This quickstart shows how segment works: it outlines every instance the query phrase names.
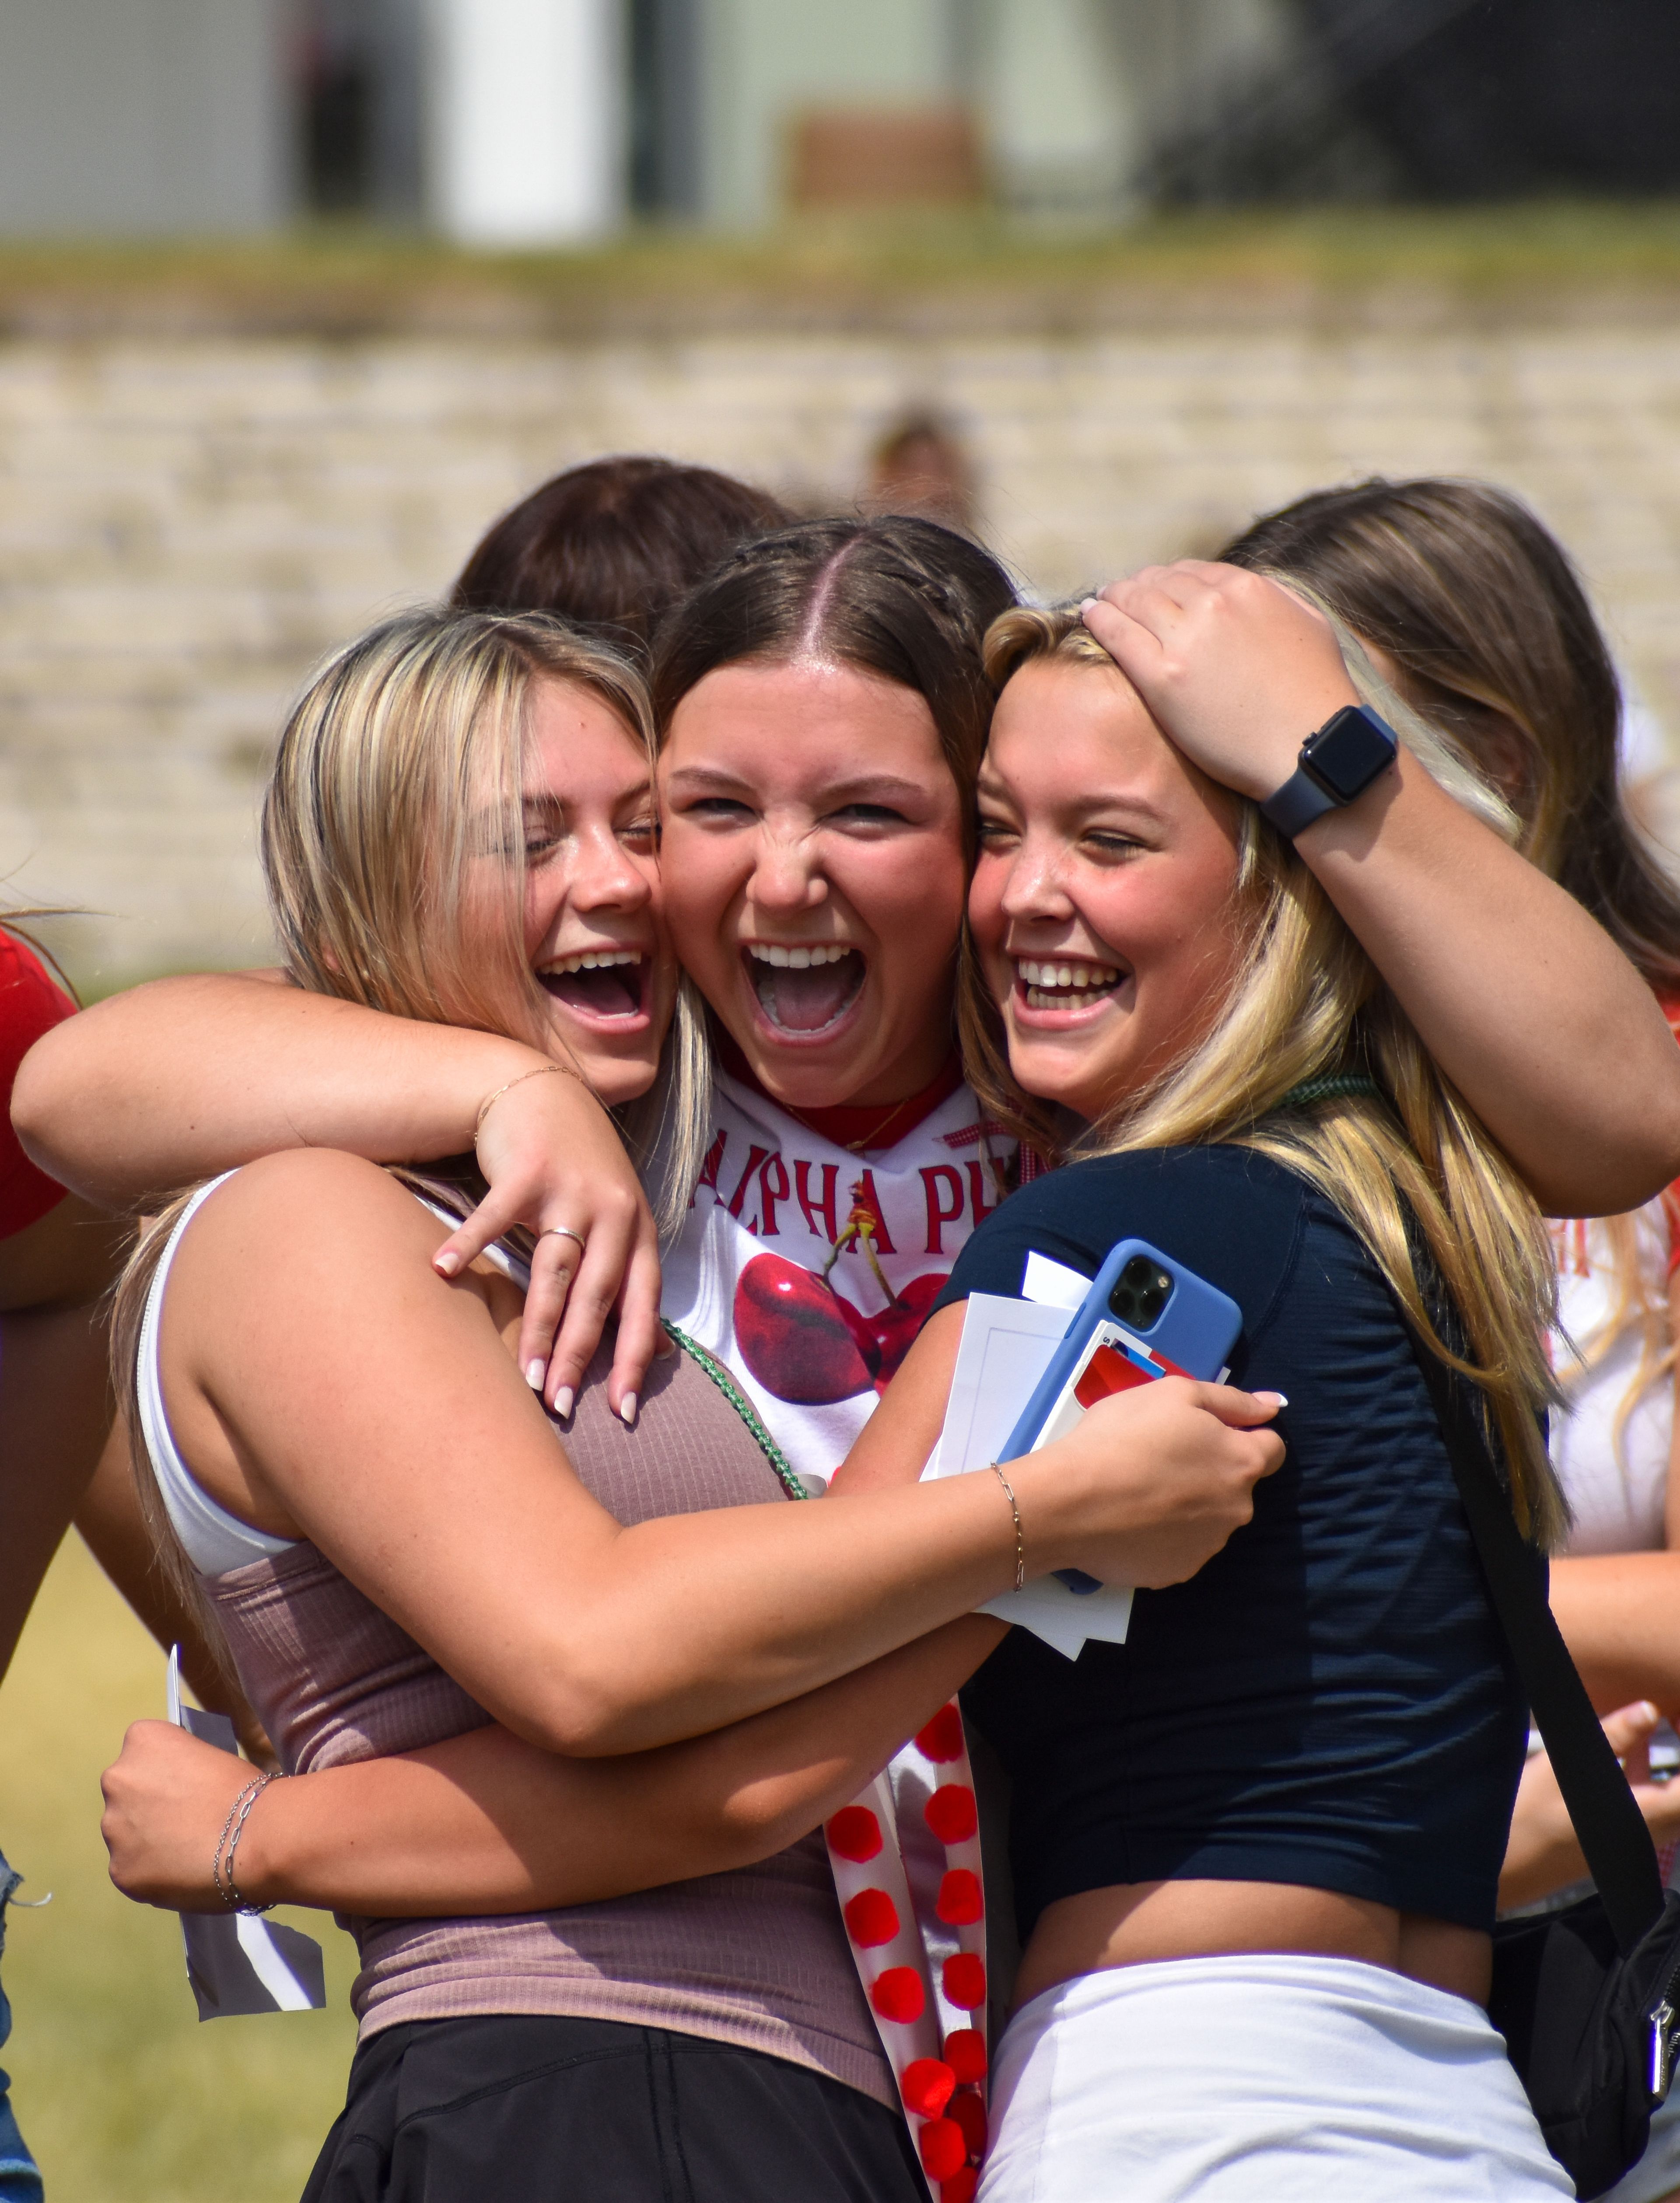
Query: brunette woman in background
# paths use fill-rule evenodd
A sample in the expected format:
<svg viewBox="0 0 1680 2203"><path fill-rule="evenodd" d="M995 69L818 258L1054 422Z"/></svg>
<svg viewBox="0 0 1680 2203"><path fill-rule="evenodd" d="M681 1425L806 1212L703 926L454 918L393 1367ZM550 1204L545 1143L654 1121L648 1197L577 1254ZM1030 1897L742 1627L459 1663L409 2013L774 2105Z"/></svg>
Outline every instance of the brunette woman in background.
<svg viewBox="0 0 1680 2203"><path fill-rule="evenodd" d="M1304 581L1358 634L1377 668L1502 791L1522 824L1522 851L1582 902L1642 974L1671 1024L1680 1019L1680 893L1629 814L1621 767L1622 694L1609 651L1569 557L1537 517L1510 493L1479 482L1428 478L1319 492L1258 521L1221 554L1227 561ZM1680 1308L1680 1190L1672 1186L1632 1214L1553 1221L1559 1302L1551 1358L1564 1397L1550 1420L1550 1450L1572 1519L1551 1569L1552 1603L1673 1874L1680 1786L1650 1781L1648 1749L1659 1715L1680 1710L1680 1468L1677 1460L1676 1334ZM1508 1905L1579 1894L1585 1866L1543 1751L1535 1749L1523 1779L1500 1893ZM1618 2203L1671 2203L1680 2190L1680 2099L1657 2113L1645 2159L1612 2192Z"/></svg>

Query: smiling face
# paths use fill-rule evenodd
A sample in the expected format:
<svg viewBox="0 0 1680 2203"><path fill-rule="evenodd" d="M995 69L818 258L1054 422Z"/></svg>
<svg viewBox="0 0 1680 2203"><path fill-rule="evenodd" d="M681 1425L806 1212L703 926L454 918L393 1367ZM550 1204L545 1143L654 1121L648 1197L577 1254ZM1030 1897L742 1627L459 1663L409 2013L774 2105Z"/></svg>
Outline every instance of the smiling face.
<svg viewBox="0 0 1680 2203"><path fill-rule="evenodd" d="M959 790L943 755L932 715L920 694L873 674L835 663L741 663L711 671L677 706L661 765L668 922L683 962L768 1093L796 1108L896 1102L917 1092L938 1075L951 1048L954 960L965 891Z"/></svg>
<svg viewBox="0 0 1680 2203"><path fill-rule="evenodd" d="M980 782L980 853L968 901L972 930L987 982L1002 1008L1013 1073L1025 1090L1091 1119L1138 1092L1203 1037L1222 1006L1242 948L1232 904L1238 869L1238 805L1172 748L1120 671L1075 659L1032 659L1008 682L999 700Z"/></svg>
<svg viewBox="0 0 1680 2203"><path fill-rule="evenodd" d="M646 753L604 701L583 687L544 676L534 682L528 707L523 785L527 859L524 922L525 955L545 996L553 1035L607 1103L624 1102L648 1090L675 1002L675 970L661 910L654 797Z"/></svg>

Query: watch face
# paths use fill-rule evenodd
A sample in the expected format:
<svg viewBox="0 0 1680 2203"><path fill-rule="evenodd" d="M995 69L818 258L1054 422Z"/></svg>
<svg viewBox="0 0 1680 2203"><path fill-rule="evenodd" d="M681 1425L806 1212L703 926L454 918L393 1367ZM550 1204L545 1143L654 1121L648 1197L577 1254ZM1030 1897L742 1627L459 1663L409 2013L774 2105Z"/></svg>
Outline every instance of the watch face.
<svg viewBox="0 0 1680 2203"><path fill-rule="evenodd" d="M1398 746L1395 738L1379 717L1363 707L1347 706L1338 712L1304 745L1301 757L1316 778L1343 803L1351 802L1393 760Z"/></svg>

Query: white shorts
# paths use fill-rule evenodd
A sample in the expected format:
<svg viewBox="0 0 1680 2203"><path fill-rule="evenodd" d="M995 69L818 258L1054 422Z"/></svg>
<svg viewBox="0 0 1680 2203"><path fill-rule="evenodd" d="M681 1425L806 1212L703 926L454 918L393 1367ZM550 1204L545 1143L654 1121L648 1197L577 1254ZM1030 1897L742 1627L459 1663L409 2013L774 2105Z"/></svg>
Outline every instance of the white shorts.
<svg viewBox="0 0 1680 2203"><path fill-rule="evenodd" d="M993 2138L978 2203L1511 2203L1574 2194L1573 2185L1547 2151L1500 2038L1478 2006L1385 1970L1341 1958L1263 1955L1179 1960L1099 1971L1040 1994L1014 2017L998 2049L993 2099Z"/></svg>

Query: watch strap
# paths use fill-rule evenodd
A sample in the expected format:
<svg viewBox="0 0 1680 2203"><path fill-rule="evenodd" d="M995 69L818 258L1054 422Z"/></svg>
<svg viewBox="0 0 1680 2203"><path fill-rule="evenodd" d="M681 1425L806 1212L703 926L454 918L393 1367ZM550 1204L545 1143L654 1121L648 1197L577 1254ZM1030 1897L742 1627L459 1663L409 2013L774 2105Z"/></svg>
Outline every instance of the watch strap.
<svg viewBox="0 0 1680 2203"><path fill-rule="evenodd" d="M1398 737L1386 721L1367 706L1358 704L1340 708L1303 744L1297 771L1259 808L1278 831L1292 839L1326 812L1351 804L1393 762L1399 749ZM1352 759L1345 754L1351 739L1356 751Z"/></svg>
<svg viewBox="0 0 1680 2203"><path fill-rule="evenodd" d="M1262 813L1284 836L1292 840L1309 825L1330 811L1340 807L1340 799L1326 788L1305 766L1300 766L1272 796L1258 805Z"/></svg>

